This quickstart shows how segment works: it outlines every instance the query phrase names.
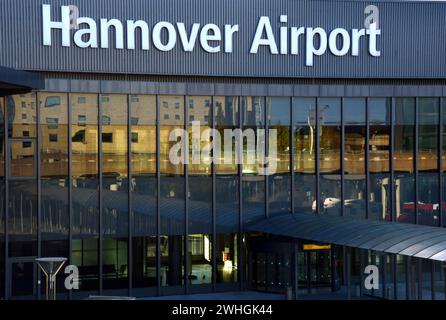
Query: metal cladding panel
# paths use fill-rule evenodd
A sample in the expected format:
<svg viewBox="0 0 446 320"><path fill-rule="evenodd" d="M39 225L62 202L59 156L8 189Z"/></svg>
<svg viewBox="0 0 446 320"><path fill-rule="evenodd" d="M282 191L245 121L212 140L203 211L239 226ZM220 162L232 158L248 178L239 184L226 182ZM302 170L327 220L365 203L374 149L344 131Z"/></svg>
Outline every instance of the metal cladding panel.
<svg viewBox="0 0 446 320"><path fill-rule="evenodd" d="M385 2L296 0L97 0L1 0L0 5L0 38L2 45L0 53L0 65L27 70L100 73L237 77L328 78L421 78L446 79L446 64L444 60L446 53L446 3L431 2ZM53 46L43 46L42 31L42 4L52 4L52 20L60 20L60 5L74 5L79 8L80 16L91 17L99 24L100 18L119 19L125 24L126 20L145 20L151 30L158 21L183 22L190 28L193 23L215 23L223 30L224 24L239 24L240 31L235 36L233 53L207 53L201 48L198 38L193 52L184 52L178 36L175 48L168 52L158 51L150 40L150 51L140 50L140 39L136 44L137 50L115 49L114 39L110 41L110 49L78 48L71 40L71 47L61 47L61 31L53 31ZM322 56L316 57L312 67L305 66L305 43L301 36L299 43L299 55L272 55L267 47L261 47L257 55L249 52L260 16L269 16L276 39L279 43L279 29L283 24L279 23L279 15L288 14L288 27L322 27L328 32L336 28L344 28L349 31L363 28L365 18L364 9L371 3L379 8L379 26L382 33L378 41L378 48L381 52L381 57L373 57L369 55L365 38L362 39L359 57L348 55L338 57L328 52Z"/></svg>

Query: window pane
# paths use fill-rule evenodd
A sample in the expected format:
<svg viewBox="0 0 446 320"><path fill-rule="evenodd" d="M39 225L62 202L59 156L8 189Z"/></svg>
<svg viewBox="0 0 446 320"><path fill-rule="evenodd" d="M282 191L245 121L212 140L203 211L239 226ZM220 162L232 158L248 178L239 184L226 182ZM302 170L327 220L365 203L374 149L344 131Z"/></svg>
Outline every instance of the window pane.
<svg viewBox="0 0 446 320"><path fill-rule="evenodd" d="M131 95L131 130L132 138L131 143L132 181L131 185L132 191L132 209L134 231L132 258L133 256L133 288L157 287L156 270L156 236L157 222L156 218L157 212L157 190L156 167L157 154L156 138L156 96L142 95Z"/></svg>
<svg viewBox="0 0 446 320"><path fill-rule="evenodd" d="M98 263L99 256L98 251L98 245L99 243L97 238L93 238L89 239L73 239L72 244L72 263L78 267L79 271L79 290L75 290L73 294L74 298L78 292L89 291L93 294L98 291Z"/></svg>
<svg viewBox="0 0 446 320"><path fill-rule="evenodd" d="M217 250L216 254L217 264L217 283L226 282L237 282L237 262L238 257L237 236L235 235L239 229L239 180L237 175L218 175L216 179L216 205L216 221L217 243Z"/></svg>
<svg viewBox="0 0 446 320"><path fill-rule="evenodd" d="M189 118L189 186L188 202L189 208L189 256L191 268L189 278L191 284L208 284L212 283L212 256L211 252L212 244L212 176L211 178L212 168L211 164L212 154L210 148L211 144L210 127L212 118L211 97L205 96L190 96L186 98Z"/></svg>
<svg viewBox="0 0 446 320"><path fill-rule="evenodd" d="M4 98L0 98L0 275L5 274L5 204L5 142L5 133L4 129L5 113L5 102ZM5 285L5 277L2 276L0 279L0 299L4 299Z"/></svg>
<svg viewBox="0 0 446 320"><path fill-rule="evenodd" d="M294 210L297 213L306 213L311 212L316 209L315 203L316 199L316 182L315 171L316 159L316 142L315 144L316 133L315 122L316 98L293 98L293 121L295 126L294 137L294 169L295 173Z"/></svg>
<svg viewBox="0 0 446 320"><path fill-rule="evenodd" d="M51 107L44 107L40 109L40 127L41 131L40 150L41 190L42 240L42 256L68 256L69 209L68 196L69 179L68 174L68 99L67 94L40 93L40 106L51 104ZM54 99L52 103L46 102L50 99ZM65 290L61 283L61 290Z"/></svg>
<svg viewBox="0 0 446 320"><path fill-rule="evenodd" d="M102 134L109 135L113 138L108 141L103 141L101 148L103 157L102 161L103 189L102 193L103 215L103 221L104 247L103 256L104 289L122 289L128 287L128 258L127 260L128 234L128 167L127 163L128 119L128 110L127 95L102 95ZM105 122L104 119L110 119Z"/></svg>
<svg viewBox="0 0 446 320"><path fill-rule="evenodd" d="M215 120L217 126L233 126L237 127L239 124L239 98L231 96L223 97L214 97L215 113Z"/></svg>
<svg viewBox="0 0 446 320"><path fill-rule="evenodd" d="M419 197L418 214L418 221L420 224L438 226L440 221L439 216L439 205L438 156L438 146L439 122L440 118L439 113L439 98L419 98L418 119L419 123L418 132L419 149L417 153L419 164L419 174L418 193Z"/></svg>
<svg viewBox="0 0 446 320"><path fill-rule="evenodd" d="M160 152L161 170L160 197L161 223L161 245L160 249L161 257L161 286L168 287L182 286L184 282L184 268L185 214L184 208L185 204L185 188L184 167L183 163L175 164L171 163L169 157L169 153L171 149L180 139L174 142L169 141L169 136L172 130L178 129L184 130L184 96L159 96L160 106L161 123L160 134L160 142L161 148ZM163 113L170 117L163 117ZM170 116L175 114L179 117L174 117Z"/></svg>
<svg viewBox="0 0 446 320"><path fill-rule="evenodd" d="M216 283L234 283L238 281L237 273L238 269L238 238L237 234L217 234L217 277Z"/></svg>
<svg viewBox="0 0 446 320"><path fill-rule="evenodd" d="M395 180L396 214L397 221L402 222L414 223L415 219L414 208L415 210L414 189L414 146L415 102L415 98L397 98L394 113L394 152Z"/></svg>
<svg viewBox="0 0 446 320"><path fill-rule="evenodd" d="M269 144L267 152L268 156L268 169L269 173L268 180L269 196L268 201L270 215L291 212L291 198L290 157L291 113L290 98L267 98L268 120L269 127L268 138Z"/></svg>
<svg viewBox="0 0 446 320"><path fill-rule="evenodd" d="M370 130L369 143L369 164L370 176L369 219L383 220L388 218L391 212L389 194L390 190L389 185L390 177L389 173L390 165L390 134L391 130L390 126L391 104L389 99L383 98L372 98L368 100L368 109Z"/></svg>
<svg viewBox="0 0 446 320"><path fill-rule="evenodd" d="M442 106L441 110L442 110L441 118L442 122L442 155L442 161L443 165L442 172L442 181L443 179L442 188L442 198L444 203L446 200L446 100L443 100ZM442 207L443 222L443 226L446 226L446 207L442 202L441 209Z"/></svg>
<svg viewBox="0 0 446 320"><path fill-rule="evenodd" d="M252 126L256 127L257 126L264 126L265 121L264 120L264 112L265 112L263 104L263 97L242 97L241 103L242 107L243 125L248 127Z"/></svg>
<svg viewBox="0 0 446 320"><path fill-rule="evenodd" d="M37 187L36 180L29 180L25 181L9 181L8 216L9 250L9 257L16 257L37 256Z"/></svg>
<svg viewBox="0 0 446 320"><path fill-rule="evenodd" d="M406 300L407 296L407 290L406 292L407 282L407 269L406 265L407 261L406 262L407 257L399 255L397 255L396 258L396 274L397 296L397 300Z"/></svg>
<svg viewBox="0 0 446 320"><path fill-rule="evenodd" d="M345 179L344 184L345 210L344 215L359 218L365 218L365 199L366 187L365 166L366 118L366 106L365 99L361 98L345 98L343 107L345 127L344 148L345 148L344 161Z"/></svg>
<svg viewBox="0 0 446 320"><path fill-rule="evenodd" d="M36 173L35 170L35 151L36 145L34 140L17 141L9 140L10 150L10 171L11 177L34 177Z"/></svg>
<svg viewBox="0 0 446 320"><path fill-rule="evenodd" d="M259 175L264 160L265 150L264 115L263 97L241 97L241 103L244 121L243 134L243 163L242 167L243 173L242 183L243 193L243 206L244 210L243 215L245 223L265 216L265 176Z"/></svg>
<svg viewBox="0 0 446 320"><path fill-rule="evenodd" d="M36 114L36 93L30 93L28 94L24 94L6 97L6 105L8 116L8 137L13 138L36 138L36 125L37 121ZM40 107L45 109L45 104Z"/></svg>
<svg viewBox="0 0 446 320"><path fill-rule="evenodd" d="M216 165L216 172L217 176L215 181L216 199L216 246L217 250L216 255L217 266L216 279L216 283L233 283L237 282L238 268L238 239L236 234L239 229L239 188L238 167L236 159L241 145L236 144L235 131L239 125L239 97L214 97L215 107L215 126L220 134L222 148L232 147L225 159L224 149L221 150L220 159L221 163ZM224 163L225 160L230 163ZM227 139L231 139L230 143Z"/></svg>
<svg viewBox="0 0 446 320"><path fill-rule="evenodd" d="M438 133L439 127L438 127L440 118L439 115L439 102L438 98L420 98L419 101L418 115L419 125L418 131L419 149L418 153L419 161L419 172L432 172L438 170Z"/></svg>
<svg viewBox="0 0 446 320"><path fill-rule="evenodd" d="M221 148L219 151L218 163L216 163L216 168L217 174L238 174L238 163L237 159L240 145L236 138L238 134L239 122L239 97L214 97L215 109L215 124L214 128L219 132Z"/></svg>
<svg viewBox="0 0 446 320"><path fill-rule="evenodd" d="M97 291L99 287L98 243L99 229L99 195L98 190L99 186L98 165L98 96L94 94L71 94L71 113L72 125L71 129L72 149L72 219L73 247L72 251L73 263L79 267L80 279L80 291Z"/></svg>
<svg viewBox="0 0 446 320"><path fill-rule="evenodd" d="M320 132L319 142L320 146L320 170L321 174L320 178L321 206L321 212L330 215L341 215L341 205L340 201L341 197L340 161L341 141L341 106L340 99L336 98L321 98L319 102L318 108Z"/></svg>

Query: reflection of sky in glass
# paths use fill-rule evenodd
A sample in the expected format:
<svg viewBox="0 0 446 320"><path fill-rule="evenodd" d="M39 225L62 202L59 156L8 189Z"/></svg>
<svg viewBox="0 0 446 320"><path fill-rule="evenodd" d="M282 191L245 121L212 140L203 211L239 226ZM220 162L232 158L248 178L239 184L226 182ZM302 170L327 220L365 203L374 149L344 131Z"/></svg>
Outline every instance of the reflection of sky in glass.
<svg viewBox="0 0 446 320"><path fill-rule="evenodd" d="M419 114L418 120L420 125L438 125L439 121L439 100L436 98L420 98L419 101L418 115Z"/></svg>
<svg viewBox="0 0 446 320"><path fill-rule="evenodd" d="M397 98L396 101L394 112L394 124L399 125L414 125L415 123L415 99L413 98Z"/></svg>
<svg viewBox="0 0 446 320"><path fill-rule="evenodd" d="M390 124L390 104L387 104L387 99L385 98L372 98L374 99L369 99L368 105L369 113L369 122L372 124Z"/></svg>
<svg viewBox="0 0 446 320"><path fill-rule="evenodd" d="M315 108L316 100L315 98L294 98L293 101L293 118L296 125L304 126L308 125L309 119L311 115L311 121L314 125L314 112Z"/></svg>
<svg viewBox="0 0 446 320"><path fill-rule="evenodd" d="M340 99L338 98L323 98L319 100L319 116L321 121L321 125L339 125L341 121L341 111L340 113L341 108Z"/></svg>
<svg viewBox="0 0 446 320"><path fill-rule="evenodd" d="M290 100L287 98L271 98L269 102L270 106L269 107L270 116L269 114L269 125L278 125L289 126L291 121L290 116L291 118L290 111Z"/></svg>
<svg viewBox="0 0 446 320"><path fill-rule="evenodd" d="M343 107L344 115L344 120L347 125L364 125L366 120L365 113L366 108L365 99L361 98L345 98Z"/></svg>

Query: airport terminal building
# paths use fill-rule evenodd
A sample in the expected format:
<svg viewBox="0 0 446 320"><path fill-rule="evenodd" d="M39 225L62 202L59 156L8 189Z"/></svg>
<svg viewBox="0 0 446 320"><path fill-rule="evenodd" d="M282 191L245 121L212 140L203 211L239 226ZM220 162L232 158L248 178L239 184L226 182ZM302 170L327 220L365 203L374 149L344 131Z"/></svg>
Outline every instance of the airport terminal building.
<svg viewBox="0 0 446 320"><path fill-rule="evenodd" d="M79 270L78 288L66 289L63 270L58 278L59 299L80 299L93 295L141 297L246 290L285 293L290 286L297 295L344 291L347 299L364 295L381 299L446 299L446 83L446 4L441 2L285 0L94 0L3 0L0 4L0 164L0 299L43 299L45 289L35 263L36 257L64 257ZM172 131L179 128L189 133L198 121L202 130L253 129L256 140L274 129L278 137L274 143L266 138L264 157L275 147L276 168L273 174L264 174L264 164L203 162L199 164L171 163ZM378 267L378 287L364 287L367 265ZM231 158L249 154L247 144L234 141ZM215 146L215 139L200 137L199 146Z"/></svg>

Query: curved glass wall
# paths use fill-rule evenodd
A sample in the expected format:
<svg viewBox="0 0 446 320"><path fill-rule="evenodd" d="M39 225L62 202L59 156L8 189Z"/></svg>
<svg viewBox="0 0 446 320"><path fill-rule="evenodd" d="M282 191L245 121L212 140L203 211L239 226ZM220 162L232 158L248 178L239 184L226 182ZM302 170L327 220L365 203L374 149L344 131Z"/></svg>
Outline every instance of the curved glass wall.
<svg viewBox="0 0 446 320"><path fill-rule="evenodd" d="M144 95L42 92L5 97L1 106L0 127L0 272L7 272L5 258L36 257L40 251L42 256L58 255L67 257L80 270L79 290L73 291L73 298L81 298L91 294L147 295L184 293L187 286L191 291L209 291L215 283L217 290L236 289L246 274L247 256L244 248L249 247L241 233L250 222L279 214L316 212L327 215L394 221L439 226L445 200L445 107L443 99L424 97L368 98L362 97L326 98L308 97ZM382 264L386 272L386 287L391 286L391 261ZM405 259L397 258L397 270L405 269ZM429 265L422 265L423 278L429 274ZM2 295L6 292L4 276L0 281ZM59 292L64 294L63 281L59 281ZM4 230L8 231L7 248ZM397 287L405 282L398 278ZM424 278L423 285L430 291Z"/></svg>

